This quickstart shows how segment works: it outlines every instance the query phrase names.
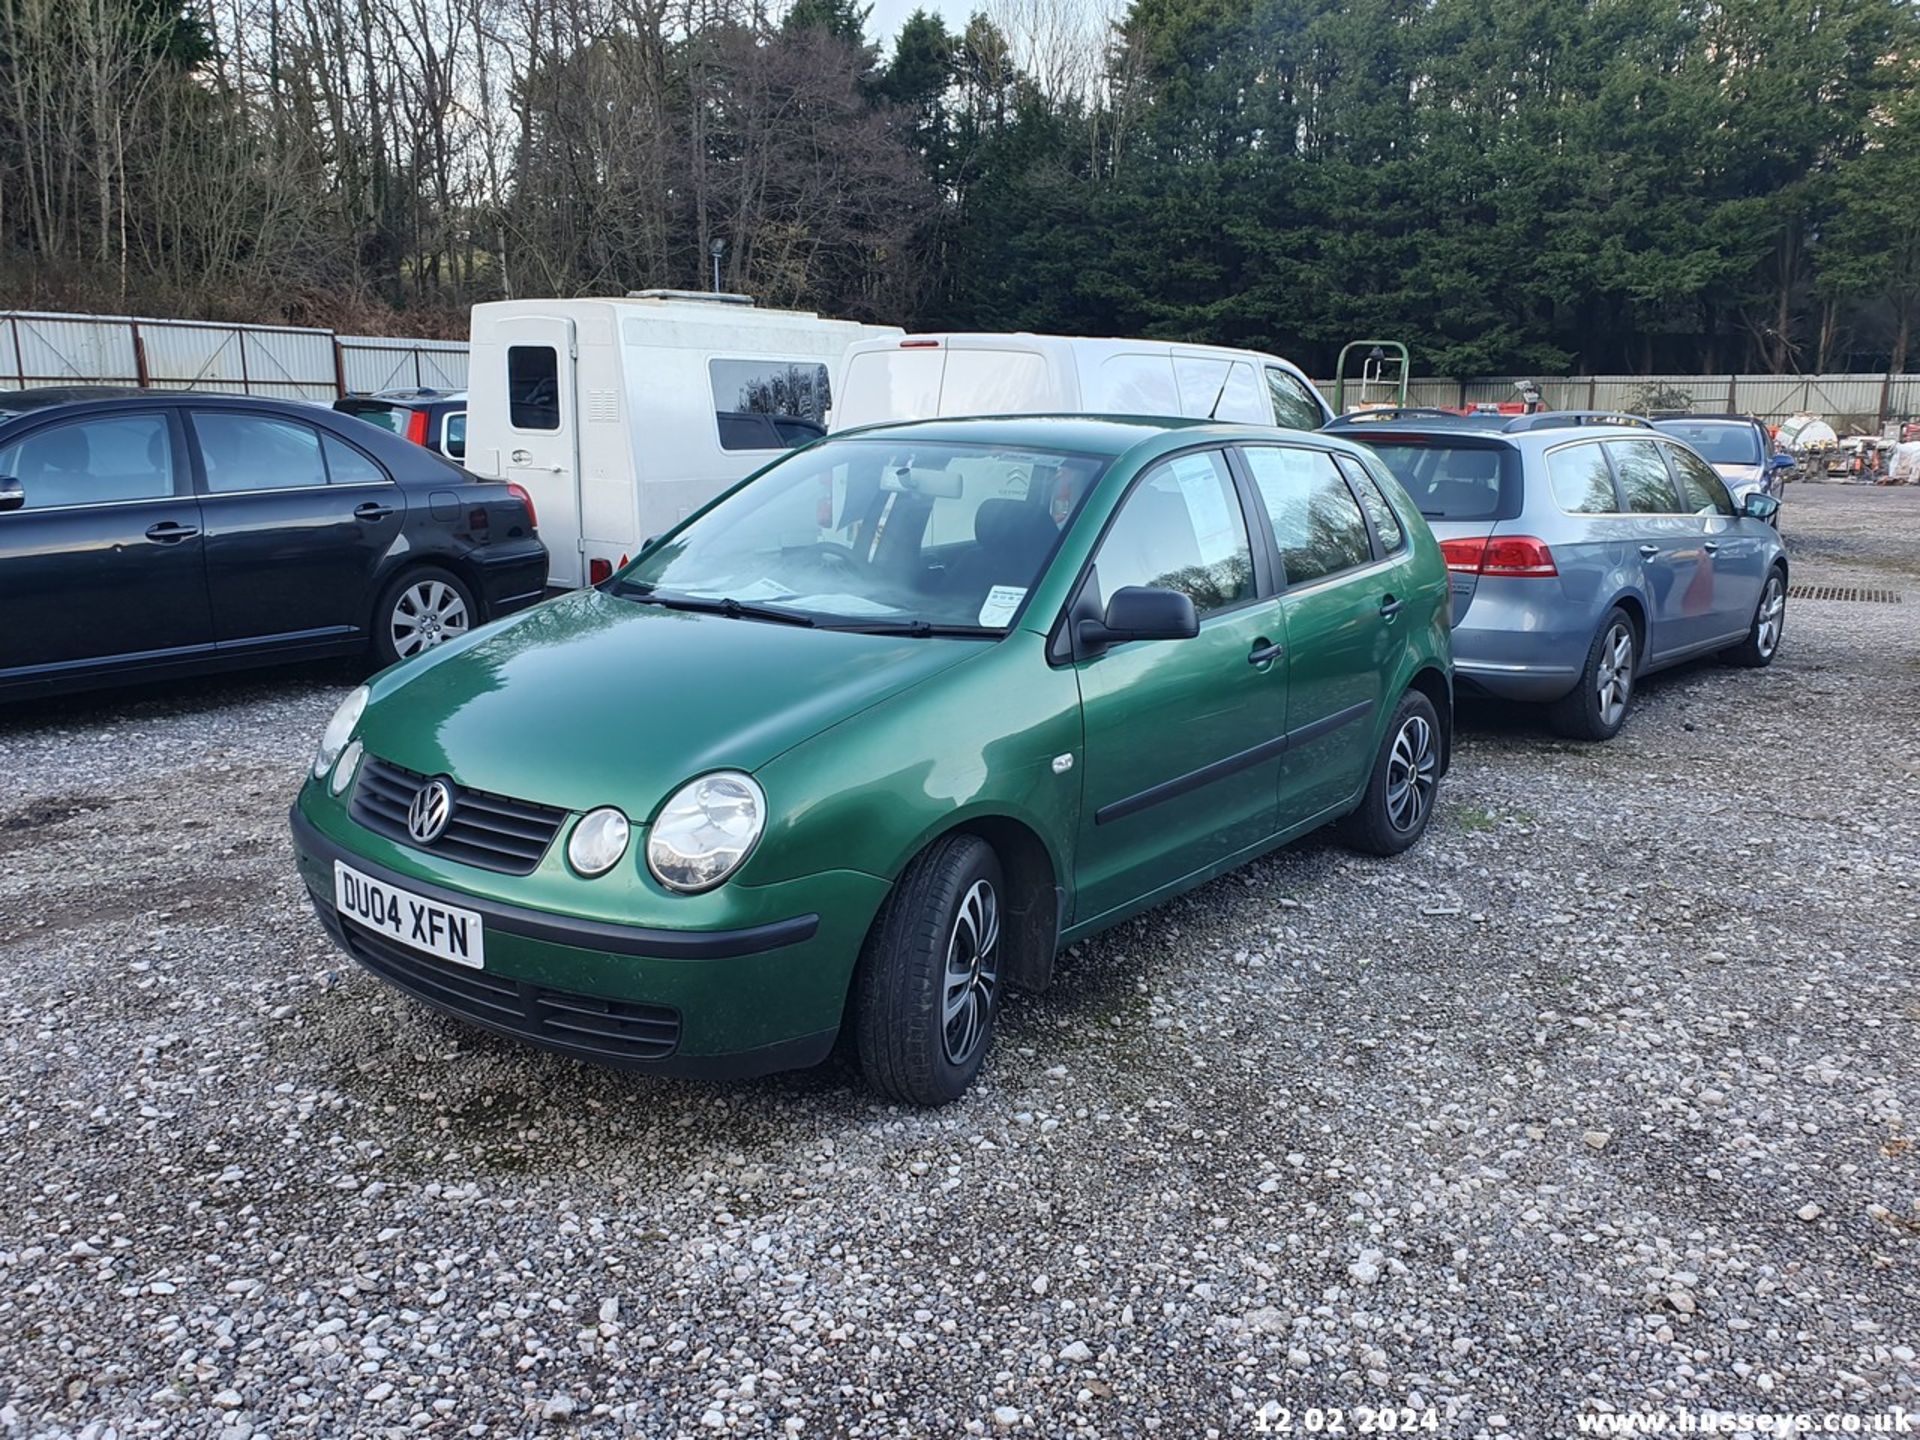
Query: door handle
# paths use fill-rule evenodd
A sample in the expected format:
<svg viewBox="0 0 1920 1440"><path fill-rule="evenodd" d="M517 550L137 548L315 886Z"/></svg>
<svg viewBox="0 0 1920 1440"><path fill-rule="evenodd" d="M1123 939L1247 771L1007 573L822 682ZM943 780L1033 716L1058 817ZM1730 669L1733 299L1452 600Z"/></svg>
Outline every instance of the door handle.
<svg viewBox="0 0 1920 1440"><path fill-rule="evenodd" d="M1379 614L1384 619L1390 621L1396 617L1402 607L1403 602L1394 596L1390 595L1383 598L1379 608Z"/></svg>
<svg viewBox="0 0 1920 1440"><path fill-rule="evenodd" d="M1638 546L1640 554L1644 557L1651 558L1659 553L1659 546L1649 543L1645 543Z"/></svg>
<svg viewBox="0 0 1920 1440"><path fill-rule="evenodd" d="M1716 542L1708 541L1704 543L1703 548L1708 554L1716 554L1721 546Z"/></svg>
<svg viewBox="0 0 1920 1440"><path fill-rule="evenodd" d="M200 527L183 525L174 521L164 521L148 527L144 533L148 539L165 544L174 543L200 535Z"/></svg>
<svg viewBox="0 0 1920 1440"><path fill-rule="evenodd" d="M1263 638L1255 641L1254 646L1248 655L1248 663L1257 667L1271 662L1281 657L1284 653L1284 646L1278 643L1268 641Z"/></svg>
<svg viewBox="0 0 1920 1440"><path fill-rule="evenodd" d="M364 521L376 521L386 518L393 513L393 507L376 502L369 501L357 506L353 512L354 518Z"/></svg>

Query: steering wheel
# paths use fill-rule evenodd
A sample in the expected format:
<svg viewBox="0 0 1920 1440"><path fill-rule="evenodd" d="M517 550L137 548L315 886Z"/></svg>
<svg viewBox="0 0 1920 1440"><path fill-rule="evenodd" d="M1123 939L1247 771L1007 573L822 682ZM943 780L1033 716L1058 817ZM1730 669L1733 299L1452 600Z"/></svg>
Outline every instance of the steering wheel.
<svg viewBox="0 0 1920 1440"><path fill-rule="evenodd" d="M857 554L852 547L835 542L821 541L801 548L815 554L818 558L849 568L857 568L860 562Z"/></svg>

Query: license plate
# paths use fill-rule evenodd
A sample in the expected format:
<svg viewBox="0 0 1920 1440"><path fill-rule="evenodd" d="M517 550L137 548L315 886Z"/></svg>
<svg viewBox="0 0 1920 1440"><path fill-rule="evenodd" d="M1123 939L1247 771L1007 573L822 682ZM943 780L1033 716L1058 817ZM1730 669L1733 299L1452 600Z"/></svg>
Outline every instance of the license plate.
<svg viewBox="0 0 1920 1440"><path fill-rule="evenodd" d="M372 878L336 860L334 867L336 906L341 916L414 949L461 966L484 969L484 936L481 916L473 911L446 905Z"/></svg>

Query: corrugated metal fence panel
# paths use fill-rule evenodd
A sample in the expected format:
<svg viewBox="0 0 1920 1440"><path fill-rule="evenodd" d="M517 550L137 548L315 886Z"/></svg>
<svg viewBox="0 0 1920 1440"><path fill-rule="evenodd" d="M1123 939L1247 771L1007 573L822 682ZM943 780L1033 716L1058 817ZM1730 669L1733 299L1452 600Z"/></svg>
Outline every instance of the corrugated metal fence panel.
<svg viewBox="0 0 1920 1440"><path fill-rule="evenodd" d="M131 326L124 319L32 313L7 313L0 339L0 385L10 388L80 383L138 385L138 367Z"/></svg>
<svg viewBox="0 0 1920 1440"><path fill-rule="evenodd" d="M1738 411L1776 422L1803 410L1821 414L1841 428L1874 426L1885 402L1890 417L1920 415L1920 375L1829 374L1810 376L1750 375L1604 375L1551 378L1536 377L1414 378L1409 385L1408 404L1452 408L1465 404L1494 404L1517 401L1516 379L1530 378L1539 386L1545 405L1554 410L1588 409L1635 412L1645 409L1689 409L1698 414ZM1332 403L1332 381L1315 382Z"/></svg>
<svg viewBox="0 0 1920 1440"><path fill-rule="evenodd" d="M150 381L155 388L186 389L308 399L331 398L337 393L332 355L332 336L327 331L176 323L142 323L141 334Z"/></svg>
<svg viewBox="0 0 1920 1440"><path fill-rule="evenodd" d="M1425 407L1456 407L1459 403L1459 385L1457 381L1443 378L1416 378L1409 381L1407 403L1412 406Z"/></svg>
<svg viewBox="0 0 1920 1440"><path fill-rule="evenodd" d="M465 389L468 375L468 347L464 342L407 340L382 337L343 337L337 339L347 390L362 393L399 388Z"/></svg>

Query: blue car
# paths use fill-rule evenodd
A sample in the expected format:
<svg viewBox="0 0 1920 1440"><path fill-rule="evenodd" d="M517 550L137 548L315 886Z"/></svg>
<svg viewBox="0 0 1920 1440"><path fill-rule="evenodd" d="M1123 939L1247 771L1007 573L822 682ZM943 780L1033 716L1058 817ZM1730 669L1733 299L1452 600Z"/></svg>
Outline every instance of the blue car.
<svg viewBox="0 0 1920 1440"><path fill-rule="evenodd" d="M1752 668L1770 665L1783 638L1789 567L1775 524L1779 501L1756 490L1739 500L1701 455L1633 416L1589 412L1554 412L1516 417L1395 409L1349 414L1327 429L1370 446L1401 481L1439 538L1451 575L1456 676L1463 692L1545 705L1554 728L1571 737L1604 741L1620 731L1639 678L1651 671L1711 653Z"/></svg>

